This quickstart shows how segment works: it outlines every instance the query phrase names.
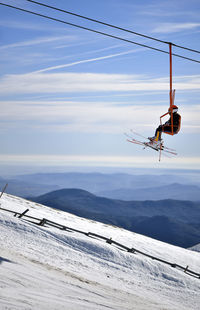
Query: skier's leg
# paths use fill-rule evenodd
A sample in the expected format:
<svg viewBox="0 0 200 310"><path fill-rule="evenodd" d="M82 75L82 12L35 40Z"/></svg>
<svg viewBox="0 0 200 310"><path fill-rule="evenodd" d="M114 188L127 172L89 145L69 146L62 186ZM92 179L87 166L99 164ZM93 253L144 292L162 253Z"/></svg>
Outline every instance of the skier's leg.
<svg viewBox="0 0 200 310"><path fill-rule="evenodd" d="M163 126L161 124L156 130L155 135L155 139L153 140L158 141L162 140L161 139L161 135L163 130Z"/></svg>

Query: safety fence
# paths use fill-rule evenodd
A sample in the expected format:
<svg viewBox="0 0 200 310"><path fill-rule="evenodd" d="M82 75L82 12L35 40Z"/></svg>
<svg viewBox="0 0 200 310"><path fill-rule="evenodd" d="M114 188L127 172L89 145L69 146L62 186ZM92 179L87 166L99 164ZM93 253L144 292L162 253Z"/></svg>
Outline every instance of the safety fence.
<svg viewBox="0 0 200 310"><path fill-rule="evenodd" d="M82 234L86 236L100 240L102 240L111 245L115 246L119 249L133 254L137 254L137 253L147 257L153 260L155 260L168 265L174 268L181 270L187 274L196 278L200 279L200 273L195 272L189 269L189 266L184 267L178 264L169 262L165 260L151 255L132 247L132 248L127 247L127 246L115 241L111 238L108 238L98 234L91 232L87 232L63 225L45 218L39 218L27 215L29 209L24 210L22 213L16 212L15 211L3 208L0 205L0 210L5 211L6 211L13 214L14 216L18 218L22 218L27 221L40 226L47 227L52 227L68 232L74 232Z"/></svg>

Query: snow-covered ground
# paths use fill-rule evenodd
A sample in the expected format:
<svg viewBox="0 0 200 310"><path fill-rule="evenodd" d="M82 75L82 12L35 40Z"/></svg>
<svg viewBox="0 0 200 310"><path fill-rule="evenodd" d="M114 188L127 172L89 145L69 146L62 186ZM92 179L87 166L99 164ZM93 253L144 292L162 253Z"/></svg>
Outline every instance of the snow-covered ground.
<svg viewBox="0 0 200 310"><path fill-rule="evenodd" d="M41 309L93 310L108 309L124 310L128 309L145 310L167 309L174 310L199 309L200 301L200 279L192 277L182 271L139 254L132 254L121 250L100 240L90 238L85 235L73 232L62 231L55 228L41 227L17 218L7 212L0 210L0 309ZM29 208L29 215L48 219L87 232L91 232L103 235L130 247L136 248L149 254L183 266L188 266L192 270L200 274L200 253L173 246L150 238L108 225L77 217L71 214L46 207L12 196L4 194L0 200L1 207L20 212Z"/></svg>
<svg viewBox="0 0 200 310"><path fill-rule="evenodd" d="M191 250L195 251L200 252L200 243L190 248L190 250Z"/></svg>

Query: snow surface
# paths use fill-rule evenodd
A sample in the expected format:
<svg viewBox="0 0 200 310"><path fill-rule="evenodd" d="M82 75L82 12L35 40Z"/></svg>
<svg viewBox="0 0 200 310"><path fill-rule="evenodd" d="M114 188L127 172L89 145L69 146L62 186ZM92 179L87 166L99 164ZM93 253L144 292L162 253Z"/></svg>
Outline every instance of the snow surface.
<svg viewBox="0 0 200 310"><path fill-rule="evenodd" d="M169 310L199 309L200 301L200 279L192 277L177 269L139 254L132 254L121 250L100 240L94 239L78 233L63 231L53 228L41 227L17 218L10 213L0 210L0 309L24 309L58 310L62 309L73 310L97 310L101 309L132 310L154 310L158 309ZM192 270L200 274L200 253L174 246L112 226L85 219L13 196L4 194L0 201L2 208L7 208L14 211L22 212L29 207L29 215L54 221L70 227L89 232L97 233L126 245L171 262L184 266L188 266Z"/></svg>
<svg viewBox="0 0 200 310"><path fill-rule="evenodd" d="M200 243L198 244L197 244L190 248L190 250L200 252Z"/></svg>

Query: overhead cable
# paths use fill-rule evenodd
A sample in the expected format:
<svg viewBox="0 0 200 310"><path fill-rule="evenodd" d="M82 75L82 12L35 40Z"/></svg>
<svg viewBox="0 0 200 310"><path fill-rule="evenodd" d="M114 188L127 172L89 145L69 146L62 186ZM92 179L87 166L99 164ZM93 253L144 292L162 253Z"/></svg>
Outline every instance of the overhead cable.
<svg viewBox="0 0 200 310"><path fill-rule="evenodd" d="M85 16L72 12L62 9L45 4L37 1L31 0L26 0L26 1L34 3L38 5L42 6L55 10L68 14L84 19L97 23L110 27L127 32L139 36L156 41L162 43L166 44L170 44L176 47L187 50L192 52L199 53L200 53L200 51L189 48L175 44L176 43L169 42L149 36L136 32L133 31L129 29L127 29L117 26L104 22L91 18Z"/></svg>
<svg viewBox="0 0 200 310"><path fill-rule="evenodd" d="M52 17L39 13L35 12L25 9L21 8L11 5L3 3L0 2L0 6L1 5L8 7L24 12L34 15L51 20L58 22L75 27L81 29L85 30L102 35L116 39L133 44L150 49L167 54L170 54L167 51L160 49L147 45L136 42L120 37L103 32L99 31L86 27L78 25L73 23L67 22L63 20ZM200 61L195 59L190 58L177 54L173 54L175 53L171 54L176 57L177 57L188 60L193 62L200 63Z"/></svg>

